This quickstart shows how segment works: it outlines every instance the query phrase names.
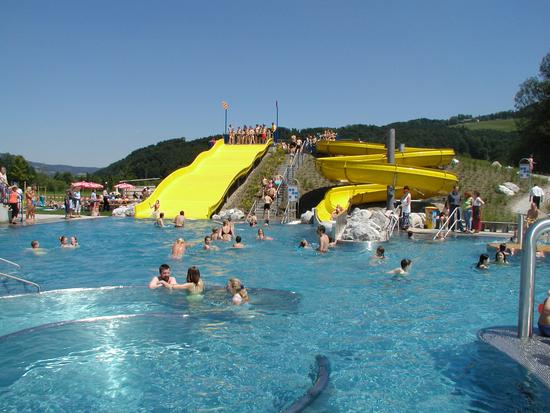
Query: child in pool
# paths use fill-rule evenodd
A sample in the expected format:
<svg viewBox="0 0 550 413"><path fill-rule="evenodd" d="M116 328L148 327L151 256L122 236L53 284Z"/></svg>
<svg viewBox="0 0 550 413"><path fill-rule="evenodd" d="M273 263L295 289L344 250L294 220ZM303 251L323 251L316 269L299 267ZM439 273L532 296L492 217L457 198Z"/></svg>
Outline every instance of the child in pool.
<svg viewBox="0 0 550 413"><path fill-rule="evenodd" d="M228 282L226 288L232 296L232 304L239 305L245 302L249 302L249 297L247 291L245 287L239 279L235 278L231 278Z"/></svg>

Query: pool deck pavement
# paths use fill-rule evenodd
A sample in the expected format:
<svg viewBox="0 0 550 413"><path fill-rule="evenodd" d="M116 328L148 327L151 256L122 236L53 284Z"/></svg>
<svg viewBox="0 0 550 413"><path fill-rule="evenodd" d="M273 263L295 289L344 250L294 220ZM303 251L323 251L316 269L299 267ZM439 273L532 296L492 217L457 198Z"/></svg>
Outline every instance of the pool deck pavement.
<svg viewBox="0 0 550 413"><path fill-rule="evenodd" d="M9 226L26 226L38 224L54 223L59 222L65 222L85 220L95 219L102 218L109 218L104 216L99 216L95 217L82 215L81 217L75 218L66 219L64 215L50 214L35 214L35 223L29 223L24 220L22 222L18 220L16 224L10 224L6 223L2 225Z"/></svg>
<svg viewBox="0 0 550 413"><path fill-rule="evenodd" d="M505 238L509 239L515 234L512 232L499 232L483 231L475 233L452 231L446 236L459 237L465 237L469 238L476 237L499 238ZM407 231L420 235L432 237L436 235L439 230L437 229L427 229L415 228L411 228Z"/></svg>

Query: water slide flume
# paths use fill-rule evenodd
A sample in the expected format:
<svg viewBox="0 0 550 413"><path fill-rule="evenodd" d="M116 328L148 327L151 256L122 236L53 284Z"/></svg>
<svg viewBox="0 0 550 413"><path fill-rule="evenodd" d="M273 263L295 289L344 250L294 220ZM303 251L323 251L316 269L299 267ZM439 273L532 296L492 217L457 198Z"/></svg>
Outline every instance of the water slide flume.
<svg viewBox="0 0 550 413"><path fill-rule="evenodd" d="M387 164L383 145L356 142L334 141L317 143L317 152L336 154L340 151L356 155L327 158L321 158L317 160L320 171L329 179L349 182L362 185L352 185L335 187L326 192L324 199L315 207L316 221L323 222L331 220L331 214L338 204L346 209L348 203L359 204L384 201L386 197L386 185L393 185L396 190L396 197L401 197L403 186L408 185L414 197L428 197L449 192L459 179L455 175L445 171L422 167L444 165L450 162L454 155L454 150L447 149L408 148L409 152L399 153L395 155L396 164ZM378 154L362 155L356 153L363 153L376 149Z"/></svg>
<svg viewBox="0 0 550 413"><path fill-rule="evenodd" d="M267 151L271 143L271 139L266 144L244 145L225 145L223 140L218 140L210 150L200 153L190 165L176 170L163 180L147 200L135 206L135 218L152 218L152 206L158 199L161 203L160 211L165 213L165 218L171 219L177 215L183 209L187 218L198 219L208 219L223 203L225 195L237 179L249 172L253 167L256 160L262 157Z"/></svg>

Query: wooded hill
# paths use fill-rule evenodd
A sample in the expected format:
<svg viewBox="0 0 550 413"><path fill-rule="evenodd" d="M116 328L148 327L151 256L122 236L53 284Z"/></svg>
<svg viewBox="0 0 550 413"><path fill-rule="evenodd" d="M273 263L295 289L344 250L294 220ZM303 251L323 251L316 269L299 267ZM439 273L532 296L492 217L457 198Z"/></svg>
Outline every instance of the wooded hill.
<svg viewBox="0 0 550 413"><path fill-rule="evenodd" d="M515 164L513 157L519 142L518 133L487 129L470 130L464 127L449 127L457 124L448 120L417 119L412 121L393 123L382 127L371 125L350 125L332 129L336 131L339 139L347 139L384 143L389 129L393 127L396 131L396 142L412 146L440 148L453 148L459 154L482 160L497 160L503 164ZM210 137L188 141L184 138L168 140L136 150L125 158L93 173L102 181L116 181L120 179L153 178L163 178L176 169L190 164L199 153L207 149ZM280 140L289 140L292 134L303 137L323 132L327 127L309 128L299 130L280 127L278 131Z"/></svg>

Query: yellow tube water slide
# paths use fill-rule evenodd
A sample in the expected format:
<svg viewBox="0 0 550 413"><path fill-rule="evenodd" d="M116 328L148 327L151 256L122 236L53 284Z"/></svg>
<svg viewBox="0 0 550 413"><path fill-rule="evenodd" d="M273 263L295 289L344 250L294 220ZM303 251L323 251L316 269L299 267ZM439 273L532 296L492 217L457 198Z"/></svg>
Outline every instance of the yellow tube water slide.
<svg viewBox="0 0 550 413"><path fill-rule="evenodd" d="M191 164L173 172L163 180L147 200L135 206L135 218L152 218L152 207L156 200L160 200L160 211L165 213L165 218L171 219L177 215L183 209L187 218L198 219L208 219L221 205L227 192L237 179L247 173L253 166L256 160L262 157L267 151L271 143L271 139L266 144L244 145L225 145L223 140L218 140L212 148L199 154Z"/></svg>
<svg viewBox="0 0 550 413"><path fill-rule="evenodd" d="M403 153L399 152L395 155L396 164L386 164L385 149L384 145L356 142L334 141L317 143L317 152L336 154L342 152L353 156L344 156L329 158L321 158L317 160L319 166L322 172L328 179L345 181L361 185L340 186L331 189L326 193L324 198L316 207L316 219L321 222L331 220L331 214L338 204L346 209L348 203L357 204L375 202L383 202L386 198L386 185L393 185L396 190L396 197L401 197L403 186L408 185L414 197L426 198L441 193L449 192L459 179L454 174L440 170L429 169L421 166L437 166L449 163L455 154L453 149L439 149L411 148ZM379 151L368 155L359 155L370 151ZM363 184L369 181L373 184Z"/></svg>

